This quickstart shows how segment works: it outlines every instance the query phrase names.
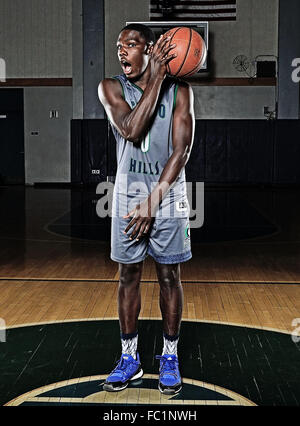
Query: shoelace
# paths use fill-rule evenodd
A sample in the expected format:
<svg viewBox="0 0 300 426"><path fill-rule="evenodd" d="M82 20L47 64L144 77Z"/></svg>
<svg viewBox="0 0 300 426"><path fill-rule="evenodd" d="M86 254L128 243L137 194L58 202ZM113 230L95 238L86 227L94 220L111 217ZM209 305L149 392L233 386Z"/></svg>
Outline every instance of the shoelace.
<svg viewBox="0 0 300 426"><path fill-rule="evenodd" d="M167 369L168 374L173 375L177 378L177 374L176 369L178 363L176 360L170 359L170 360L164 356L156 355L156 359L158 359L162 361L161 374L165 373Z"/></svg>
<svg viewBox="0 0 300 426"><path fill-rule="evenodd" d="M129 360L126 360L123 356L121 359L117 361L117 365L113 371L113 372L120 371L122 374L123 375L127 372L125 371L127 367L128 361Z"/></svg>

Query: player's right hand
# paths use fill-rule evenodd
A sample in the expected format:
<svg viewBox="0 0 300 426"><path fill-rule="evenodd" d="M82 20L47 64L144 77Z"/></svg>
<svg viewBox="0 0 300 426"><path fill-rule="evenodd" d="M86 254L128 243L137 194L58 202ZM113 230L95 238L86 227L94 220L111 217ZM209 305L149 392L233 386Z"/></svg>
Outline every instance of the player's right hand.
<svg viewBox="0 0 300 426"><path fill-rule="evenodd" d="M177 44L171 44L171 38L169 35L168 37L161 35L159 39L154 46L150 54L149 66L151 71L151 77L164 79L166 75L167 71L167 64L178 55L176 53L170 54L169 53Z"/></svg>

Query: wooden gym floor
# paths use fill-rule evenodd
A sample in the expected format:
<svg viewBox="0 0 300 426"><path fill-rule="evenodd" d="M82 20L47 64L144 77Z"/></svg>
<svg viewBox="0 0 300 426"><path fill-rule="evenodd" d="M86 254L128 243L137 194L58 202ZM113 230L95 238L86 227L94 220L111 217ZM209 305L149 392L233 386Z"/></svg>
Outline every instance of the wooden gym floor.
<svg viewBox="0 0 300 426"><path fill-rule="evenodd" d="M0 315L8 325L82 318L117 317L116 297L118 276L118 265L109 258L110 241L91 240L89 236L97 227L99 218L83 218L85 209L95 209L96 195L90 190L77 190L50 188L16 187L1 187L1 193L0 285L1 293ZM257 235L244 239L236 237L235 241L223 240L220 228L210 228L212 233L220 235L221 241L195 241L191 230L193 253L193 259L181 266L185 298L183 317L189 319L216 321L292 330L291 321L300 316L300 216L299 189L256 189L230 190L270 222L272 226L263 228L261 237ZM141 317L160 317L158 302L159 289L156 280L154 263L150 257L145 260L141 288L143 298ZM85 206L79 219L66 218L66 222L53 228L53 224L73 208L81 205ZM84 229L83 238L72 237L71 227ZM250 229L254 227L245 215L245 228ZM231 191L217 189L218 196ZM243 232L242 225L231 233ZM205 197L209 200L209 193L217 191L208 189ZM82 200L82 192L90 194Z"/></svg>
<svg viewBox="0 0 300 426"><path fill-rule="evenodd" d="M276 189L262 188L227 189L207 188L205 195L206 211L204 230L191 230L193 259L181 266L184 295L183 321L247 327L254 330L278 331L290 337L300 322L300 204L299 189L287 188ZM94 215L97 198L94 190L47 187L0 187L1 236L0 241L0 316L8 329L12 330L25 325L46 324L75 321L118 320L117 301L118 277L118 265L110 260L109 221L102 221ZM154 263L150 257L145 260L141 289L142 299L141 320L160 320L159 299L159 287L156 279ZM298 405L300 396L295 395L294 399Z"/></svg>

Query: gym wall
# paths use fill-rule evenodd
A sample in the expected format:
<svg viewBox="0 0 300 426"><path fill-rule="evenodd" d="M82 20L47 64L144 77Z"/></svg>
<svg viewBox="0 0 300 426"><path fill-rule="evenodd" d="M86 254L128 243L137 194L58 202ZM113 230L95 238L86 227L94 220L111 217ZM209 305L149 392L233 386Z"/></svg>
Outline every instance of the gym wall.
<svg viewBox="0 0 300 426"><path fill-rule="evenodd" d="M213 54L212 58L213 73L216 78L227 77L244 77L247 76L236 71L232 65L232 61L236 56L241 54L245 55L249 58L253 59L258 55L277 55L278 49L278 0L237 0L237 21L219 22L209 22L210 40L210 49ZM120 29L125 25L126 21L149 21L149 0L142 0L105 0L105 75L110 76L120 72L115 48L116 42Z"/></svg>
<svg viewBox="0 0 300 426"><path fill-rule="evenodd" d="M24 95L24 145L25 167L25 183L30 184L37 182L70 182L70 122L72 118L72 85L66 86L49 86L48 79L72 79L72 0L0 0L0 57L4 58L6 63L7 81L19 79L19 85L12 83L14 87L23 87ZM59 114L58 118L50 119L50 110L57 110ZM36 84L46 85L43 87L36 87ZM34 79L32 83L27 79Z"/></svg>
<svg viewBox="0 0 300 426"><path fill-rule="evenodd" d="M210 22L209 27L209 49L211 53L209 73L201 74L201 77L228 78L243 78L248 76L244 73L237 72L232 63L235 57L242 54L252 61L259 55L278 55L278 0L237 0L237 21L229 22ZM275 110L276 86L256 87L249 85L245 87L233 86L198 86L193 84L195 96L195 114L197 119L264 119L264 106L268 106L271 110ZM119 31L127 21L149 21L149 2L145 0L105 0L105 76L109 77L120 73L115 46ZM250 72L255 74L255 66Z"/></svg>
<svg viewBox="0 0 300 426"><path fill-rule="evenodd" d="M29 184L45 182L62 183L70 182L71 178L70 165L71 152L70 151L70 141L71 137L70 128L70 122L72 118L72 87L33 87L24 89L24 130L25 138L24 142L25 154L25 182ZM55 110L59 112L59 117L50 119L49 110ZM38 135L34 134L38 131Z"/></svg>
<svg viewBox="0 0 300 426"><path fill-rule="evenodd" d="M73 86L51 87L34 87L24 86L25 124L25 163L26 183L43 182L71 182L71 129L70 122L72 118L79 121L83 119L83 68L82 0L27 0L23 2L16 0L0 0L0 57L5 57L7 68L7 78L31 79L72 79ZM211 68L207 75L218 79L227 78L237 79L246 76L233 68L232 61L238 55L243 54L252 60L258 55L278 55L278 12L279 0L237 0L238 18L236 22L218 22L210 23L210 36ZM271 110L275 108L275 86L251 86L198 85L193 83L196 116L197 120L230 120L239 119L264 121L263 107L268 105ZM149 21L148 0L104 0L105 17L105 77L120 73L115 46L117 36L126 21ZM49 119L49 110L60 110L59 118ZM105 134L105 123L99 123ZM284 178L285 169L281 168L281 177ZM298 176L293 175L293 181L298 180ZM83 134L89 134L89 130L84 130ZM39 131L38 135L32 135L35 131ZM237 170L237 178L242 178Z"/></svg>

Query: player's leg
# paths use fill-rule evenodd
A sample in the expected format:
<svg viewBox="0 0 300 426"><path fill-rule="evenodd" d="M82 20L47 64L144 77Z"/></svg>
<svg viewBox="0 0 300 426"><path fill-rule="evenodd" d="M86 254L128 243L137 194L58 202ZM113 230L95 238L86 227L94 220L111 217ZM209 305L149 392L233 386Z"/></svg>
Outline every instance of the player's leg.
<svg viewBox="0 0 300 426"><path fill-rule="evenodd" d="M121 334L129 334L131 335L137 333L137 324L141 306L140 282L143 266L143 261L135 264L119 264L119 273L120 277L119 281L118 298L118 309ZM129 354L136 355L131 353Z"/></svg>
<svg viewBox="0 0 300 426"><path fill-rule="evenodd" d="M160 287L160 306L163 322L163 334L164 344L162 356L155 357L160 360L160 372L159 389L162 393L169 394L176 394L182 389L182 383L178 365L177 346L179 339L180 328L183 306L183 291L180 279L180 264L161 264L155 261L157 274Z"/></svg>
<svg viewBox="0 0 300 426"><path fill-rule="evenodd" d="M166 335L175 337L179 335L183 305L183 292L180 277L180 264L161 264L155 261L157 274L160 287L160 297L159 301L163 322L163 330ZM177 354L177 347L176 350L175 354Z"/></svg>
<svg viewBox="0 0 300 426"><path fill-rule="evenodd" d="M159 383L158 386L161 392L167 394L175 394L179 392L182 386L181 378L178 365L177 346L179 340L179 336L183 306L183 292L180 279L180 264L187 261L192 257L189 232L189 217L180 217L178 218L163 218L158 220L154 223L153 230L150 236L150 241L148 251L155 261L158 279L160 286L160 307L163 321L164 341L164 346L162 355L157 357L160 361Z"/></svg>
<svg viewBox="0 0 300 426"><path fill-rule="evenodd" d="M135 264L119 264L119 270L120 276L118 294L118 305L122 350L122 354L117 366L108 377L102 388L107 391L119 391L125 389L130 381L142 377L143 373L140 362L139 355L137 351L138 334L137 329L138 318L141 306L140 283L143 265L143 261Z"/></svg>

